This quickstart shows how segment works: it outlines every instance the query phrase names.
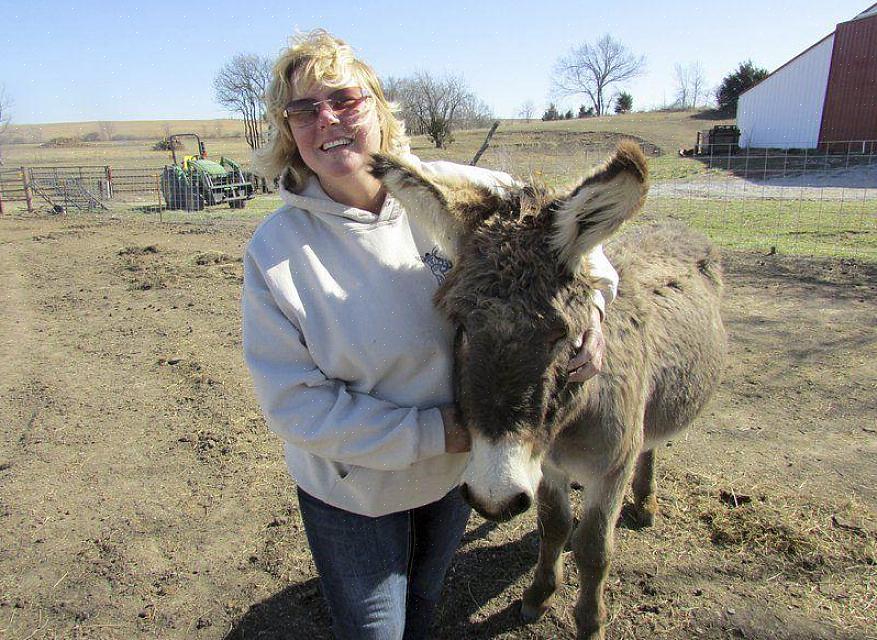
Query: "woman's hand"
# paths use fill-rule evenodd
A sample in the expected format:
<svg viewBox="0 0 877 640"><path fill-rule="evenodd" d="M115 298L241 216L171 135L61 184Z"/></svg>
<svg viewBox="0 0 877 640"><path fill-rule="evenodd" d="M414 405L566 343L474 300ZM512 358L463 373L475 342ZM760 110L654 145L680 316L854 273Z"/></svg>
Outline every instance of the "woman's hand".
<svg viewBox="0 0 877 640"><path fill-rule="evenodd" d="M577 338L576 345L579 349L577 353L568 363L569 381L574 382L583 382L594 376L602 370L605 347L605 342L601 326L601 317L600 312L596 307L592 307L588 327L584 333Z"/></svg>
<svg viewBox="0 0 877 640"><path fill-rule="evenodd" d="M445 449L446 453L459 453L468 452L471 447L471 440L469 432L460 423L460 416L459 411L456 405L448 405L440 408L443 421L445 436Z"/></svg>

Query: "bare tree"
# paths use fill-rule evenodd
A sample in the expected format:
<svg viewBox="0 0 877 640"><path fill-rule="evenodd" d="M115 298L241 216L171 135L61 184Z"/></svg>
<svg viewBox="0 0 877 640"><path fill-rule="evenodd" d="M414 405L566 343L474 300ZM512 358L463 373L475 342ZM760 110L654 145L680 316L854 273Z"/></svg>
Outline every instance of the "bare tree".
<svg viewBox="0 0 877 640"><path fill-rule="evenodd" d="M676 104L683 109L687 108L691 98L690 95L691 91L690 86L687 67L677 63L674 68L675 72L674 83L675 81L675 90Z"/></svg>
<svg viewBox="0 0 877 640"><path fill-rule="evenodd" d="M695 62L690 65L691 71L690 76L692 100L692 106L695 107L706 103L709 93L707 86L707 82L702 65L699 62Z"/></svg>
<svg viewBox="0 0 877 640"><path fill-rule="evenodd" d="M453 140L453 130L486 126L492 119L491 109L469 89L462 78L450 75L436 77L422 70L409 78L388 78L382 83L387 99L400 104L407 131L413 135L427 135L437 148L446 148Z"/></svg>
<svg viewBox="0 0 877 640"><path fill-rule="evenodd" d="M423 125L425 118L421 109L423 105L416 97L415 84L412 78L388 77L381 82L386 98L400 108L400 115L405 123L406 132L411 135L424 135Z"/></svg>
<svg viewBox="0 0 877 640"><path fill-rule="evenodd" d="M253 150L259 148L264 141L263 132L265 116L264 94L268 87L271 79L272 62L270 58L253 54L238 54L218 72L214 80L215 99L224 107L230 111L239 113L243 116L245 140Z"/></svg>
<svg viewBox="0 0 877 640"><path fill-rule="evenodd" d="M619 41L606 34L593 44L588 43L572 48L568 54L560 57L555 64L552 79L552 88L554 93L563 97L579 95L586 95L593 105L597 116L605 113L611 101L606 90L614 84L627 81L641 74L645 65L645 58L632 53Z"/></svg>
<svg viewBox="0 0 877 640"><path fill-rule="evenodd" d="M104 141L111 141L116 131L114 123L107 121L98 122L98 134L100 139Z"/></svg>
<svg viewBox="0 0 877 640"><path fill-rule="evenodd" d="M519 117L523 118L528 122L532 119L535 112L535 104L533 100L527 99L521 106L518 112Z"/></svg>
<svg viewBox="0 0 877 640"><path fill-rule="evenodd" d="M675 64L675 82L676 104L682 108L696 108L707 96L706 81L703 69L699 62L694 62L687 65Z"/></svg>
<svg viewBox="0 0 877 640"><path fill-rule="evenodd" d="M0 84L0 166L4 165L3 164L2 146L6 143L7 132L11 122L11 100L5 90L4 86Z"/></svg>

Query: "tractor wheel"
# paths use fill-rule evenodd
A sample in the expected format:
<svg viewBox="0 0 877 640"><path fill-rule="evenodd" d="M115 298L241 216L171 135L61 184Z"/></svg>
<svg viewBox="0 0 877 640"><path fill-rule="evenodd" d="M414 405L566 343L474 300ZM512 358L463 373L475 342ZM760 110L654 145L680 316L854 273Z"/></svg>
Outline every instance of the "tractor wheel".
<svg viewBox="0 0 877 640"><path fill-rule="evenodd" d="M185 207L186 211L199 211L203 210L205 205L204 200L200 192L197 189L191 188L186 190L186 205Z"/></svg>
<svg viewBox="0 0 877 640"><path fill-rule="evenodd" d="M161 175L160 182L160 189L168 209L181 209L185 208L185 192L187 187L185 177L180 175L175 167L165 167Z"/></svg>

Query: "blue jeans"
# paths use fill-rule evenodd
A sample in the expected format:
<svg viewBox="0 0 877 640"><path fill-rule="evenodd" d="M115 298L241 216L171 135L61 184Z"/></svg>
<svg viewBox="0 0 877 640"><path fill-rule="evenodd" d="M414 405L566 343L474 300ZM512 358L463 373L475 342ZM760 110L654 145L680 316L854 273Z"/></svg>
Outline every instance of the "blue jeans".
<svg viewBox="0 0 877 640"><path fill-rule="evenodd" d="M321 589L331 611L334 632L338 640L416 640L427 638L435 608L440 596L445 576L465 529L471 511L456 488L439 501L417 508L374 518L355 514L329 505L298 489L300 511L314 560L320 576Z"/></svg>

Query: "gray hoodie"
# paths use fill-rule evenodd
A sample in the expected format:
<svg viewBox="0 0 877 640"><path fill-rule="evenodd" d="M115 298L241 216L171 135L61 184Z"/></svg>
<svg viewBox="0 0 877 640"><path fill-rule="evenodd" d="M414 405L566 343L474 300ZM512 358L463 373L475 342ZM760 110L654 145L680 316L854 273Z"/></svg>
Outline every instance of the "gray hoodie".
<svg viewBox="0 0 877 640"><path fill-rule="evenodd" d="M288 469L302 490L331 505L363 515L378 516L427 504L438 499L457 484L468 454L446 454L440 406L452 403L452 329L432 305L432 296L452 264L425 231L414 226L398 202L388 196L379 215L331 201L313 177L300 194L281 192L285 205L261 222L245 251L242 308L244 353L268 426L284 439ZM422 163L425 173L459 176L493 187L513 184L509 175L445 162ZM596 274L603 277L606 302L614 298L617 275L599 248L589 257Z"/></svg>

